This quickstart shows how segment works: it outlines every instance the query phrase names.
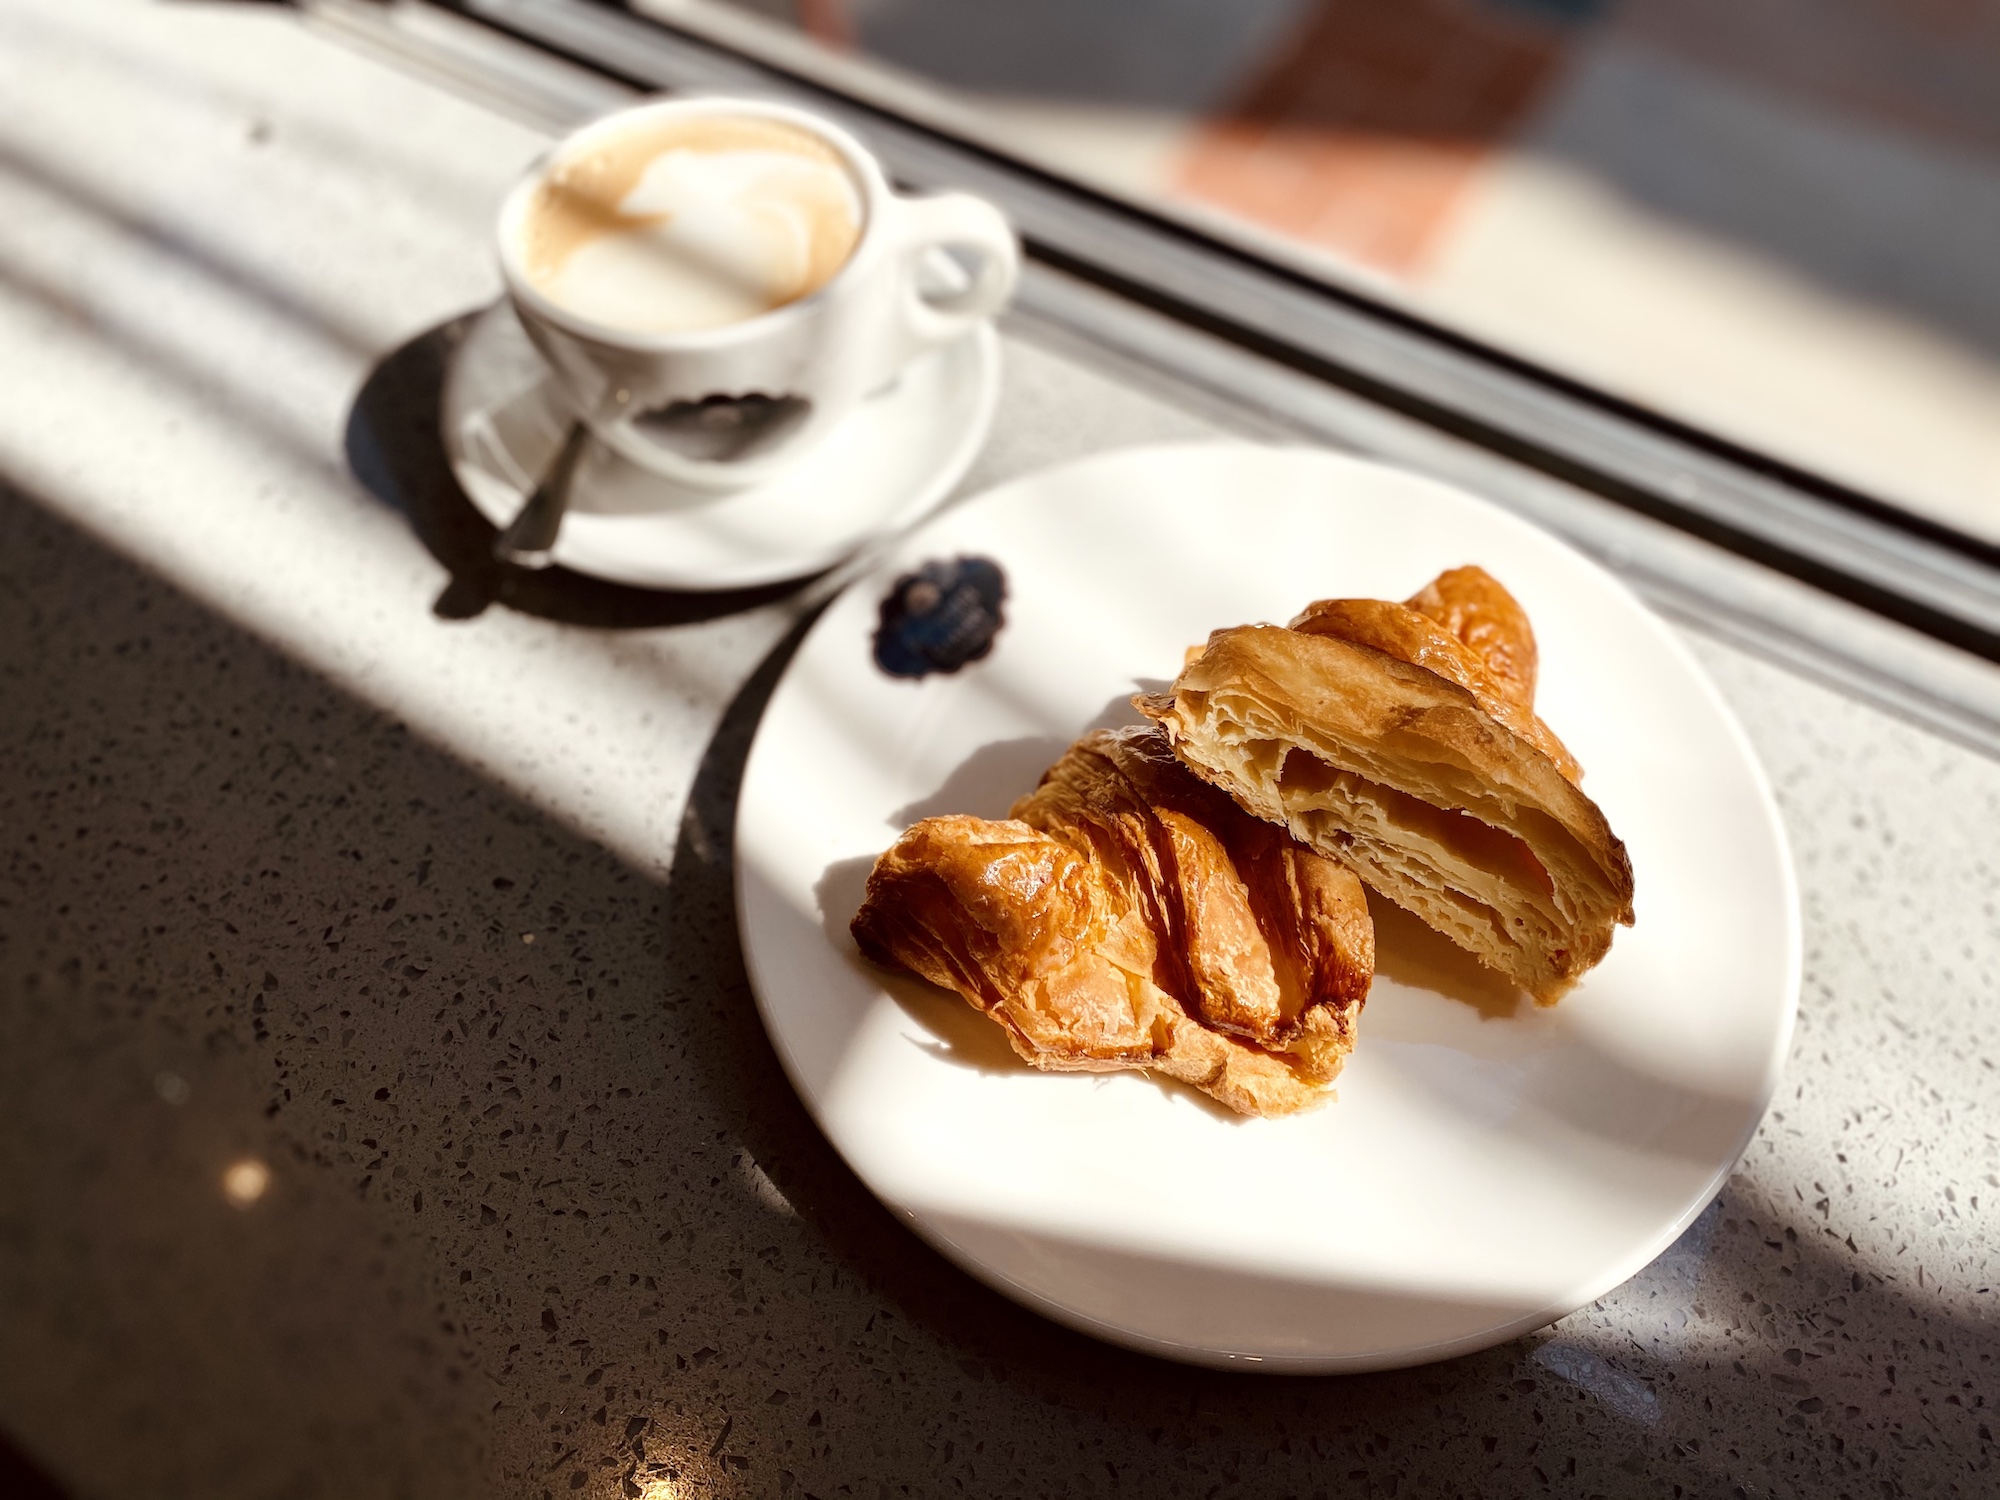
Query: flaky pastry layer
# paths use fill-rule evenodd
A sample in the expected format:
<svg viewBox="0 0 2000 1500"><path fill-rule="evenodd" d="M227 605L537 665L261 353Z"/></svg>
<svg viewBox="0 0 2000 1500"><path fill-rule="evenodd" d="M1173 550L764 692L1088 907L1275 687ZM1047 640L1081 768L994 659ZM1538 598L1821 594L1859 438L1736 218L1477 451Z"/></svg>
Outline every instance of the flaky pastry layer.
<svg viewBox="0 0 2000 1500"><path fill-rule="evenodd" d="M1326 601L1309 607L1290 628L1251 626L1216 632L1167 693L1139 700L1184 762L1251 812L1333 858L1545 1003L1553 1003L1608 951L1614 929L1633 920L1630 859L1594 802L1580 790L1575 759L1532 713L1536 655L1525 615L1483 570L1447 573L1404 606L1380 601Z"/></svg>

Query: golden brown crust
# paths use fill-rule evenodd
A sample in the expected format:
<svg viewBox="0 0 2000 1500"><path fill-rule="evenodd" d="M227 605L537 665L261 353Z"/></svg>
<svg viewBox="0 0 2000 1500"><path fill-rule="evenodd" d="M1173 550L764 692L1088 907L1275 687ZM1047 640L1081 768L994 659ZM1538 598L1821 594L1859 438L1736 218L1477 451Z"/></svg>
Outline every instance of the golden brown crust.
<svg viewBox="0 0 2000 1500"><path fill-rule="evenodd" d="M1476 564L1444 571L1404 603L1432 620L1474 652L1508 697L1522 710L1533 710L1538 673L1538 648L1527 612L1497 580Z"/></svg>
<svg viewBox="0 0 2000 1500"><path fill-rule="evenodd" d="M1411 605L1372 599L1321 600L1310 605L1290 622L1291 629L1349 640L1434 672L1470 692L1483 710L1548 756L1567 779L1579 783L1583 771L1572 754L1532 710L1536 649L1524 614L1506 591L1480 569L1459 569L1443 575L1414 597L1439 611L1434 615Z"/></svg>
<svg viewBox="0 0 2000 1500"><path fill-rule="evenodd" d="M1632 922L1630 861L1596 805L1575 786L1551 757L1490 712L1471 690L1433 670L1339 635L1253 625L1217 632L1168 693L1135 701L1164 728L1179 758L1260 818L1279 824L1308 846L1350 865L1363 880L1422 917L1547 1004L1608 952L1613 926Z"/></svg>
<svg viewBox="0 0 2000 1500"><path fill-rule="evenodd" d="M959 993L1005 1028L1018 1053L1041 1066L1098 1071L1147 1063L1168 1050L1177 1017L1171 1000L1150 981L1156 954L1151 933L1116 908L1093 861L1022 823L954 815L921 820L877 860L852 931L865 957L903 967Z"/></svg>
<svg viewBox="0 0 2000 1500"><path fill-rule="evenodd" d="M1064 1070L1148 1069L1186 1081L1237 1111L1270 1116L1317 1105L1353 1045L1354 1024L1373 974L1373 934L1362 889L1352 873L1256 821L1185 770L1156 729L1093 732L1071 748L1004 822L950 816L919 822L878 860L852 930L864 954L955 990L1005 1028L1017 1052L1037 1067Z"/></svg>
<svg viewBox="0 0 2000 1500"><path fill-rule="evenodd" d="M1160 983L1205 1024L1275 1050L1291 1050L1302 1032L1333 1022L1344 1037L1373 977L1373 932L1360 882L1344 867L1298 847L1189 772L1156 728L1093 731L1070 748L1010 814L1099 859L1127 905L1142 912L1159 939Z"/></svg>

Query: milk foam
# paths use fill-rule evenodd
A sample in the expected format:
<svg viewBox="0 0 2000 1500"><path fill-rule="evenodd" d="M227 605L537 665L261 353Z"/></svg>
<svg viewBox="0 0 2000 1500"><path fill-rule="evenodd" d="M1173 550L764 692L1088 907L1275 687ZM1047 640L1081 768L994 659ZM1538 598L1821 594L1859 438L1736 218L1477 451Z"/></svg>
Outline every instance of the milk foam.
<svg viewBox="0 0 2000 1500"><path fill-rule="evenodd" d="M556 303L594 322L634 331L687 332L731 325L809 295L839 271L859 238L863 207L856 187L839 156L817 136L777 122L747 119L671 121L665 127L639 128L556 166L540 188L523 225L523 258L533 285Z"/></svg>

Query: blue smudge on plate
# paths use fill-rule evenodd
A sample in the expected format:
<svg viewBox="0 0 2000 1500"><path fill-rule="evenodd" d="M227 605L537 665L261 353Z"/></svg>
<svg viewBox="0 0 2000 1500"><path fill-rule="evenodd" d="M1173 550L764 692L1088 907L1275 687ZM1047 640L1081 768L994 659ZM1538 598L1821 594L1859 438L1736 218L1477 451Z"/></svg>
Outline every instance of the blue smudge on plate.
<svg viewBox="0 0 2000 1500"><path fill-rule="evenodd" d="M1004 623L1005 576L997 564L984 557L962 556L954 559L926 561L917 571L900 577L880 604L873 649L876 665L893 677L920 678L935 672L951 673L987 655Z"/></svg>

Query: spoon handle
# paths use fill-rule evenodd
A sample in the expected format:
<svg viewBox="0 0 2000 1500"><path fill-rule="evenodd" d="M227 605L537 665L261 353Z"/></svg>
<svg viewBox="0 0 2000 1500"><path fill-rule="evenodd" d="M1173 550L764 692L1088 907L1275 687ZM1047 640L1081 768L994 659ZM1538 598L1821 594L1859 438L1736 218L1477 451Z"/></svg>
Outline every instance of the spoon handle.
<svg viewBox="0 0 2000 1500"><path fill-rule="evenodd" d="M500 561L535 570L548 568L568 503L571 483L589 435L585 422L575 421L532 494L493 542L493 554Z"/></svg>

